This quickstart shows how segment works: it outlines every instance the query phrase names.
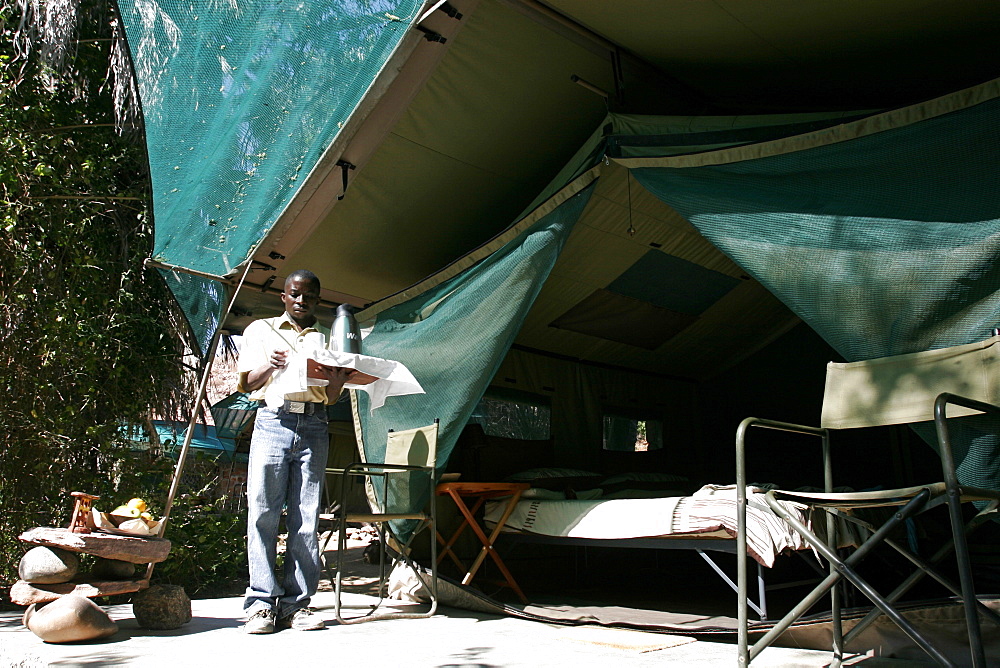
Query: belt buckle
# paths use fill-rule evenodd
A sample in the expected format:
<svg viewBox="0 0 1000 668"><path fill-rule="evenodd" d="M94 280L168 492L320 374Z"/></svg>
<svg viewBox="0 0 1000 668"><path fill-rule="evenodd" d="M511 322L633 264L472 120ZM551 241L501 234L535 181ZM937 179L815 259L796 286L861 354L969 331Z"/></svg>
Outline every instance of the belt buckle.
<svg viewBox="0 0 1000 668"><path fill-rule="evenodd" d="M286 410L291 413L301 414L305 413L305 402L295 401L287 401L287 406Z"/></svg>

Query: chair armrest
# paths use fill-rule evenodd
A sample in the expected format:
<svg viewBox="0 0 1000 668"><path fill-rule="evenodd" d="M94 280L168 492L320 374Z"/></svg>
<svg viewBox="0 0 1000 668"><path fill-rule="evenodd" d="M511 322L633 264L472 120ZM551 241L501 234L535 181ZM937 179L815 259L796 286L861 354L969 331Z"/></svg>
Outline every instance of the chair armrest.
<svg viewBox="0 0 1000 668"><path fill-rule="evenodd" d="M355 462L342 469L335 469L329 468L325 470L328 475L339 475L343 476L350 475L363 476L374 475L378 476L406 472L434 472L434 467L414 465L406 465L368 462Z"/></svg>
<svg viewBox="0 0 1000 668"><path fill-rule="evenodd" d="M743 420L738 427L736 441L737 496L744 504L747 483L746 474L746 445L747 433L752 426L767 429L820 437L821 441L824 472L824 487L827 492L832 491L832 467L830 463L829 438L829 430L825 428L814 427L758 418L750 417Z"/></svg>
<svg viewBox="0 0 1000 668"><path fill-rule="evenodd" d="M936 433L940 450L939 452L945 484L949 490L958 491L960 486L957 477L947 420L947 405L952 404L980 411L984 413L1000 413L1000 407L987 403L947 392L943 392L936 397L933 410Z"/></svg>

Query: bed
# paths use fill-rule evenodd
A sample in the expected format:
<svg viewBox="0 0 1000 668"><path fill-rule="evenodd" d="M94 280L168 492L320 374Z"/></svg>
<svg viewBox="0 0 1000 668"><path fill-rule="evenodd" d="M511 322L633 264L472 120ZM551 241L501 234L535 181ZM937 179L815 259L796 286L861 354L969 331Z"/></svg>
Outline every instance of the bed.
<svg viewBox="0 0 1000 668"><path fill-rule="evenodd" d="M530 534L555 538L576 538L594 540L687 539L694 541L720 540L731 542L736 534L736 486L705 485L690 496L653 496L644 494L636 498L617 494L609 498L600 494L584 495L588 498L565 498L561 493L535 488L526 491L505 524L504 532ZM749 556L765 567L772 567L777 557L784 553L807 548L802 538L768 508L763 500L763 488L748 488L748 507L747 532ZM494 526L502 510L502 503L488 503L484 521ZM790 512L806 520L801 504L784 503Z"/></svg>
<svg viewBox="0 0 1000 668"><path fill-rule="evenodd" d="M466 480L528 482L532 487L525 491L502 529L501 547L505 542L510 550L517 543L538 543L585 547L639 548L665 550L694 550L735 592L737 584L713 558L712 553L736 554L736 490L734 485L704 485L693 489L686 476L647 471L604 474L586 470L551 466L551 443L544 441L520 441L486 436L478 430L464 438L459 468ZM758 599L748 604L763 619L767 619L765 572L781 555L807 549L803 539L769 509L763 499L764 487L749 487L747 520L748 554L757 563ZM490 528L494 527L506 504L500 501L486 504L484 522ZM788 510L806 521L802 505L787 503ZM529 462L536 465L523 468Z"/></svg>
<svg viewBox="0 0 1000 668"><path fill-rule="evenodd" d="M569 487L565 469L535 469L509 478L532 484L509 516L502 531L505 541L512 543L542 543L594 547L640 548L671 550L693 550L735 591L737 585L709 553L736 553L736 485L704 485L688 496L669 488L683 482L679 476L645 473L623 474L592 481L598 485L585 490L583 471L572 476L577 488ZM747 536L748 554L757 564L758 600L748 602L762 620L767 618L766 591L763 568L771 568L780 555L807 549L804 539L769 509L763 499L764 488L751 486L748 491ZM502 501L486 504L484 523L494 528L505 506ZM789 512L807 522L804 505L785 503ZM527 480L531 474L551 474L546 479Z"/></svg>

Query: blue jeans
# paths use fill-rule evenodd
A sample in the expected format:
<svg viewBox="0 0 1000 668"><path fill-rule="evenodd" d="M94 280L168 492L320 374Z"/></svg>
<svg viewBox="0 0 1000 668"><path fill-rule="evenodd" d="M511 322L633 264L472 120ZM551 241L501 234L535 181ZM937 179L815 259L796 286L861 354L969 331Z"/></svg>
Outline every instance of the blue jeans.
<svg viewBox="0 0 1000 668"><path fill-rule="evenodd" d="M308 605L317 588L321 568L317 540L318 518L329 445L326 411L309 414L288 413L283 409L261 407L257 412L250 450L248 470L248 513L247 544L250 579L244 602L244 610L251 614L261 609L272 609L280 618ZM283 507L286 511L285 522L287 533L283 580L279 583L275 570L278 531Z"/></svg>

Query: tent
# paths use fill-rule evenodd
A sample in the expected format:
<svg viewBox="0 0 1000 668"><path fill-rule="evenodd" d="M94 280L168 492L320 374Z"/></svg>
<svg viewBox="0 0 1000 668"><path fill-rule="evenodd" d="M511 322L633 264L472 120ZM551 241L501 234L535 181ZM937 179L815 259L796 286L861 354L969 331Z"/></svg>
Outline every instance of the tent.
<svg viewBox="0 0 1000 668"><path fill-rule="evenodd" d="M259 403L249 399L248 393L235 392L211 405L211 408L215 431L220 437L235 441L248 427L254 416Z"/></svg>
<svg viewBox="0 0 1000 668"><path fill-rule="evenodd" d="M201 6L119 2L142 101L152 177L156 236L154 258L206 349L219 327L238 332L252 319L281 312L276 296L287 273L304 266L320 274L325 304L353 303L367 328L365 352L407 363L429 394L395 398L374 413L356 396L354 415L365 453L377 456L387 427L405 429L441 417L446 456L489 386L549 398L556 449L582 466L600 464L602 415L613 410L645 411L671 426L670 465L725 476L736 422L749 410L815 423L825 358L852 360L954 345L986 337L996 324L1000 277L996 260L1000 215L996 198L1000 57L993 45L1000 8L989 2L918 3L740 2L736 0L601 3L596 0L373 0L298 7L255 2ZM999 482L997 443L972 425L966 437L960 474L968 481ZM876 463L867 474L895 476Z"/></svg>
<svg viewBox="0 0 1000 668"><path fill-rule="evenodd" d="M221 434L215 426L198 424L194 429L189 447L194 448L206 456L221 461L232 461L236 455L236 445L233 438ZM161 448L166 455L173 457L177 457L181 444L184 440L188 424L174 421L153 420L152 424L157 433ZM138 446L147 450L149 446L149 435L144 433L141 429L134 428L129 435L129 439Z"/></svg>

